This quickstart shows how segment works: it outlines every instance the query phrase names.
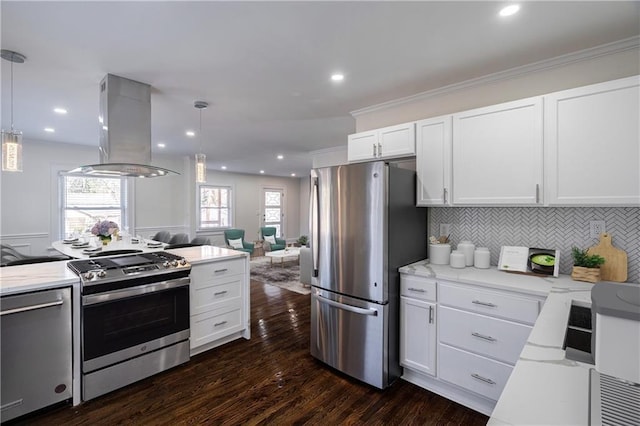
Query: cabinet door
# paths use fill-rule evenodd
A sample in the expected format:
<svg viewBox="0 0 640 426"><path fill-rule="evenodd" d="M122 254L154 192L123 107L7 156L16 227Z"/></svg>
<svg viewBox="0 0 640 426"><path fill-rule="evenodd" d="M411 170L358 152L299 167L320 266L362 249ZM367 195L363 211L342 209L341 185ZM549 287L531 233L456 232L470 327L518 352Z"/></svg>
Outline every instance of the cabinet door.
<svg viewBox="0 0 640 426"><path fill-rule="evenodd" d="M418 121L417 126L416 157L417 181L417 206L428 206L449 205L449 194L451 186L451 145L452 139L451 125L452 121L451 115Z"/></svg>
<svg viewBox="0 0 640 426"><path fill-rule="evenodd" d="M436 304L409 298L402 296L400 305L401 311L400 331L401 329L400 346L400 364L405 367L431 375L436 375L436 354L437 350L436 333Z"/></svg>
<svg viewBox="0 0 640 426"><path fill-rule="evenodd" d="M639 105L640 93L639 87L640 77L637 76L554 93L545 97L545 154L546 190L549 205L618 205L635 206L640 205L640 109Z"/></svg>
<svg viewBox="0 0 640 426"><path fill-rule="evenodd" d="M374 159L377 157L379 139L378 141L378 131L376 130L353 134L348 136L348 161L351 162L364 161Z"/></svg>
<svg viewBox="0 0 640 426"><path fill-rule="evenodd" d="M535 205L541 203L542 197L541 189L543 168L542 135L542 98L536 97L473 110L453 115L453 203L471 205Z"/></svg>
<svg viewBox="0 0 640 426"><path fill-rule="evenodd" d="M392 126L379 129L379 142L377 154L378 158L390 158L408 156L412 156L416 154L415 122Z"/></svg>

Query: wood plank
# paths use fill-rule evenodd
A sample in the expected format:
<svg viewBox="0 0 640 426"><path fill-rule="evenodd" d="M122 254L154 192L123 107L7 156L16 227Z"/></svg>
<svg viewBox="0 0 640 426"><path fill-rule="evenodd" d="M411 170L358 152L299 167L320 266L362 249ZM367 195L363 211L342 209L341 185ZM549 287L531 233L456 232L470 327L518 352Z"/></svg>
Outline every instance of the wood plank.
<svg viewBox="0 0 640 426"><path fill-rule="evenodd" d="M19 420L16 424L43 425L183 425L206 424L225 425L374 424L396 425L405 424L447 424L474 425L487 424L487 417L400 379L386 390L381 391L350 378L326 366L312 357L309 352L310 316L310 297L252 280L251 285L251 314L252 340L241 339L193 357L190 362L75 407L65 406Z"/></svg>

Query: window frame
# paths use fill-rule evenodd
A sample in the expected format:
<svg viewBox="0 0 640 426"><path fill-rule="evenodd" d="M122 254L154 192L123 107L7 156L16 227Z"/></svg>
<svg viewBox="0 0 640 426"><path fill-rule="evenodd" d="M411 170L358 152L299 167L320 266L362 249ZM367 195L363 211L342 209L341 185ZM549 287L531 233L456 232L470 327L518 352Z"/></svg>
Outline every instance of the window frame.
<svg viewBox="0 0 640 426"><path fill-rule="evenodd" d="M57 222L58 226L57 234L59 239L65 238L65 210L91 210L95 211L104 210L113 210L115 207L80 207L68 208L66 202L66 177L75 177L89 179L116 179L120 180L120 207L121 223L118 224L121 230L129 227L129 233L134 233L134 226L133 219L134 215L133 208L133 188L130 178L124 177L89 176L76 173L71 173L64 171L59 171L57 183L58 191L58 207L57 212L58 218Z"/></svg>
<svg viewBox="0 0 640 426"><path fill-rule="evenodd" d="M235 189L233 185L225 184L202 183L197 185L196 204L196 232L212 233L223 232L224 230L233 228L235 221ZM228 192L228 212L229 224L225 226L202 227L201 206L201 196L203 188L218 189L226 189Z"/></svg>

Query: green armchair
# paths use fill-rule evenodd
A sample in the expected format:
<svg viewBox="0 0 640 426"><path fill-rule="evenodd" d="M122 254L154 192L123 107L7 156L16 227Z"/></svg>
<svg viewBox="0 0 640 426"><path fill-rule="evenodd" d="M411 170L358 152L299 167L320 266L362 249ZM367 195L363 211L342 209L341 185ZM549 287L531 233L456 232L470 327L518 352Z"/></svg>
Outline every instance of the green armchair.
<svg viewBox="0 0 640 426"><path fill-rule="evenodd" d="M282 250L286 248L286 242L284 239L276 238L276 227L261 227L260 232L264 241L263 243L263 247L265 251L273 251ZM266 237L273 237L273 240L275 240L275 243L268 241Z"/></svg>
<svg viewBox="0 0 640 426"><path fill-rule="evenodd" d="M254 247L254 243L246 242L244 239L245 231L241 229L228 229L224 231L224 237L227 247L234 250L243 251L253 255ZM231 242L237 243L237 240L240 240L242 247L235 246Z"/></svg>

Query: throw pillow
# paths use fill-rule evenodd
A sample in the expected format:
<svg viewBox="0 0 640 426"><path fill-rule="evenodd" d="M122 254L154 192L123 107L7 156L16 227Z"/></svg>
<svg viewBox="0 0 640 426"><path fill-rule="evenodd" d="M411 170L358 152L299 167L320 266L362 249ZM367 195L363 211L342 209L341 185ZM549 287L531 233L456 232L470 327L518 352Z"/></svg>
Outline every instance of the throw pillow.
<svg viewBox="0 0 640 426"><path fill-rule="evenodd" d="M266 241L271 244L276 244L275 236L271 235L267 236L265 236L265 241Z"/></svg>
<svg viewBox="0 0 640 426"><path fill-rule="evenodd" d="M229 239L229 245L234 248L239 249L243 248L243 246L242 239Z"/></svg>

